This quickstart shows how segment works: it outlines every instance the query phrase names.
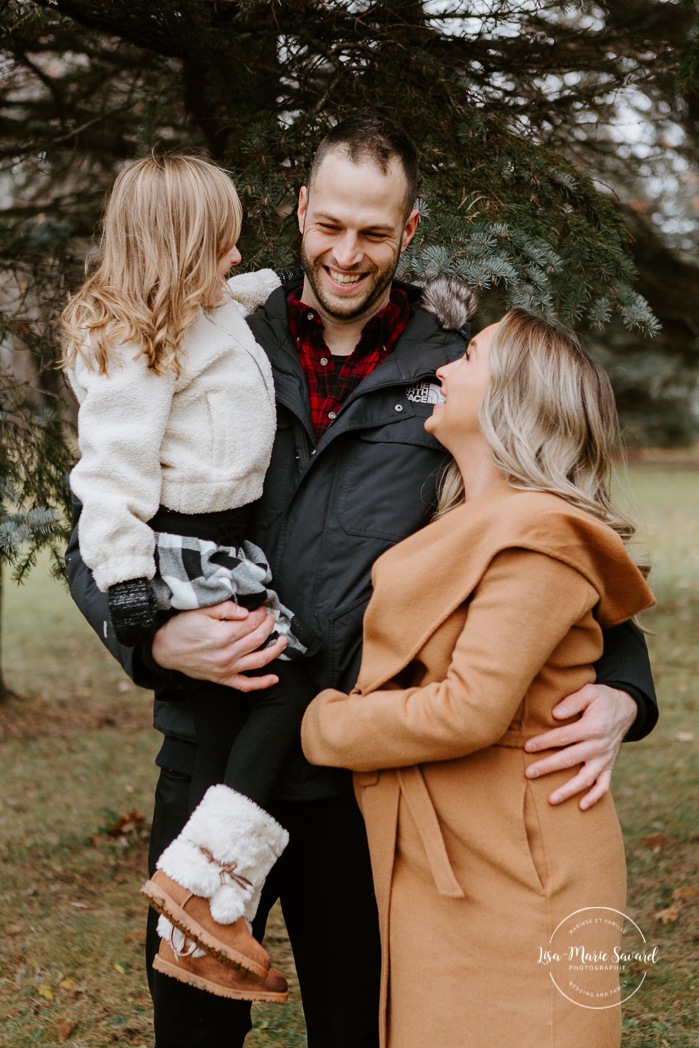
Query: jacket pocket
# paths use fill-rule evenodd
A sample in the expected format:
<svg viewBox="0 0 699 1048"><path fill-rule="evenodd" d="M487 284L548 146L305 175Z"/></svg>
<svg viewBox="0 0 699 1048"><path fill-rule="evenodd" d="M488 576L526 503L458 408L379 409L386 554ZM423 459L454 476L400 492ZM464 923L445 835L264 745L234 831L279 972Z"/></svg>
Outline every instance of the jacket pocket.
<svg viewBox="0 0 699 1048"><path fill-rule="evenodd" d="M326 659L324 670L325 686L347 691L354 687L358 678L362 646L362 624L365 611L371 595L371 589L367 588L357 599L337 610L328 620L327 641L325 645Z"/></svg>
<svg viewBox="0 0 699 1048"><path fill-rule="evenodd" d="M423 419L418 417L401 424L366 432L355 439L349 451L344 480L338 503L337 516L343 531L349 535L381 539L394 543L411 534L425 523L436 505L436 484L440 470L447 457L443 447L423 429Z"/></svg>
<svg viewBox="0 0 699 1048"><path fill-rule="evenodd" d="M546 858L541 827L531 787L527 781L524 789L523 806L523 825L529 860L534 878L541 892L545 894L548 878Z"/></svg>
<svg viewBox="0 0 699 1048"><path fill-rule="evenodd" d="M225 424L230 414L230 404L219 390L208 390L206 396L208 430L208 443L211 449L211 455L212 465L221 466L231 460L231 438L228 432L230 426Z"/></svg>

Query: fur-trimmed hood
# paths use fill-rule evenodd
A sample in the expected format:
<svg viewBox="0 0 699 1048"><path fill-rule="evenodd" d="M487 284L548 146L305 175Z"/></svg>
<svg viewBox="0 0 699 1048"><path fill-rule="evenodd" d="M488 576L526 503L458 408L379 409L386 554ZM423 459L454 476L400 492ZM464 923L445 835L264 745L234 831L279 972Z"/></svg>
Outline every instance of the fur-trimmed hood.
<svg viewBox="0 0 699 1048"><path fill-rule="evenodd" d="M479 304L478 296L474 290L457 278L450 276L441 276L433 279L414 281L415 285L422 290L422 307L435 315L441 327L447 330L461 330L474 316Z"/></svg>

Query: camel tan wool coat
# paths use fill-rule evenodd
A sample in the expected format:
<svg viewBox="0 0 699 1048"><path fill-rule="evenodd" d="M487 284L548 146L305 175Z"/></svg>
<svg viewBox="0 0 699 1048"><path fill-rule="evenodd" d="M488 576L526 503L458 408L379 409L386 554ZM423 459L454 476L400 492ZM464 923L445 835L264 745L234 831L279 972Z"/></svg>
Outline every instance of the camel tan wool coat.
<svg viewBox="0 0 699 1048"><path fill-rule="evenodd" d="M595 679L592 665L602 652L601 626L615 625L654 603L651 594L614 531L553 495L515 490L504 484L444 516L384 554L374 566L374 593L365 617L363 659L357 687L350 696L329 689L310 704L302 726L303 749L311 762L354 769L358 800L367 825L383 946L381 1045L400 1048L611 1048L620 1041L620 1008L583 1008L565 999L538 958L560 921L583 907L625 908L625 863L620 829L610 795L584 813L574 799L554 808L546 798L571 772L526 781L524 768L535 759L522 749L526 739L557 725L550 712L561 698Z"/></svg>

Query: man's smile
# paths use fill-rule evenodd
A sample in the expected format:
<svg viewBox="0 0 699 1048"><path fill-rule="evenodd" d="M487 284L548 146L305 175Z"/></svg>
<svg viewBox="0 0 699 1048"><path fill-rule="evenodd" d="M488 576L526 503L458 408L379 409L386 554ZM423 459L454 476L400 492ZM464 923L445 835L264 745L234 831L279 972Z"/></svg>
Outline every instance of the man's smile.
<svg viewBox="0 0 699 1048"><path fill-rule="evenodd" d="M356 284L366 277L366 273L345 273L328 266L323 266L325 271L335 283L348 287Z"/></svg>

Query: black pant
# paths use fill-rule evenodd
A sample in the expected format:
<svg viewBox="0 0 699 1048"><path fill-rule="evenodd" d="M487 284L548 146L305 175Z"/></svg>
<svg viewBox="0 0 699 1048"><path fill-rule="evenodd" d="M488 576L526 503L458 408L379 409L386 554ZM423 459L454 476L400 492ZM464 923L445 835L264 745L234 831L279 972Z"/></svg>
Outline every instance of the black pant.
<svg viewBox="0 0 699 1048"><path fill-rule="evenodd" d="M257 673L276 673L279 678L279 684L247 695L224 686L204 681L190 681L188 687L188 696L193 713L197 742L197 757L191 786L190 807L193 811L210 785L223 783L248 797L266 809L290 752L298 740L302 718L306 708L318 690L307 675L302 662L276 660Z"/></svg>
<svg viewBox="0 0 699 1048"><path fill-rule="evenodd" d="M307 1028L308 1048L377 1048L380 957L377 915L364 825L353 796L305 802L272 803L269 810L290 832L290 843L268 877L253 930L261 940L271 906L280 898L298 973ZM156 1048L240 1048L251 1027L249 1003L215 997L152 970L151 964L159 942L156 931L157 915L150 909L146 949L149 983L153 1000ZM189 816L190 778L163 768L157 787L149 858L151 873L157 858L180 831Z"/></svg>

